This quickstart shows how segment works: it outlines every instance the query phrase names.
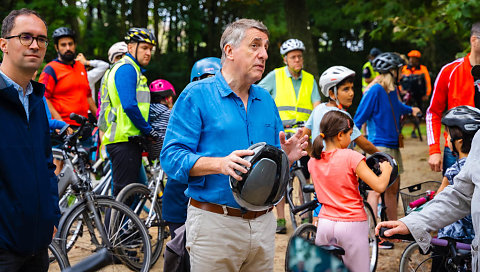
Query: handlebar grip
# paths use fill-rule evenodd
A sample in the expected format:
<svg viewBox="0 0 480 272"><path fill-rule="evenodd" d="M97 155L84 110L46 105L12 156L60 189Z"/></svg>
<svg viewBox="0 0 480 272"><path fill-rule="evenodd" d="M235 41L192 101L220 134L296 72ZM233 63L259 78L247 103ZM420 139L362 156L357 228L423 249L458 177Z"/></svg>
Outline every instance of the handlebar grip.
<svg viewBox="0 0 480 272"><path fill-rule="evenodd" d="M413 209L414 208L419 206L422 205L427 202L427 198L426 197L422 197L418 199L409 203L409 207Z"/></svg>
<svg viewBox="0 0 480 272"><path fill-rule="evenodd" d="M65 269L64 272L85 272L96 271L108 265L113 263L113 256L111 252L107 249L103 248L98 251L92 255L83 260L72 267L68 268Z"/></svg>
<svg viewBox="0 0 480 272"><path fill-rule="evenodd" d="M380 227L379 235L381 238L392 239L405 240L410 241L414 241L414 239L412 235L410 234L395 234L391 236L386 236L385 237L384 232L390 229L388 228L382 227L381 229Z"/></svg>
<svg viewBox="0 0 480 272"><path fill-rule="evenodd" d="M82 125L83 123L87 121L87 118L84 117L80 115L76 114L72 112L70 115L70 119L71 119Z"/></svg>
<svg viewBox="0 0 480 272"><path fill-rule="evenodd" d="M318 206L318 202L315 198L314 200L311 200L311 201L299 206L292 209L292 213L296 214L301 211L308 209L314 209Z"/></svg>

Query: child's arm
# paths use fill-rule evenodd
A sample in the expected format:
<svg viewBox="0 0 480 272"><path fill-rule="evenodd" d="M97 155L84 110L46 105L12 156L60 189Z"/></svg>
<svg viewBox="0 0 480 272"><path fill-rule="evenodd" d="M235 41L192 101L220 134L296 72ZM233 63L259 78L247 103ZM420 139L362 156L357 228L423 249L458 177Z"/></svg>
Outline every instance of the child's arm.
<svg viewBox="0 0 480 272"><path fill-rule="evenodd" d="M380 163L381 176L378 176L369 168L363 159L358 165L356 169L356 172L359 178L360 178L375 191L379 193L384 192L388 185L392 168L392 167L388 161Z"/></svg>
<svg viewBox="0 0 480 272"><path fill-rule="evenodd" d="M446 186L450 185L450 184L447 178L445 177L443 177L442 182L442 183L435 194L436 195L438 195Z"/></svg>

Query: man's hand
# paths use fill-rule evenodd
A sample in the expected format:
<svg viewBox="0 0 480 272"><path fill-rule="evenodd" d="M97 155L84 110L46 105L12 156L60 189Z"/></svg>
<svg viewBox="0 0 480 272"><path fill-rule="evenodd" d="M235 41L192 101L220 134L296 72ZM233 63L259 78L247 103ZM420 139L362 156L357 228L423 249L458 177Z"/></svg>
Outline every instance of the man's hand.
<svg viewBox="0 0 480 272"><path fill-rule="evenodd" d="M248 173L246 168L251 167L251 163L243 159L242 157L251 155L255 154L253 150L237 150L232 152L232 153L225 157L221 158L220 163L220 169L221 173L227 175L231 176L237 180L243 179L234 171L236 170L242 173Z"/></svg>
<svg viewBox="0 0 480 272"><path fill-rule="evenodd" d="M82 53L79 53L76 58L75 61L77 61L81 63L85 66L88 66L89 64L89 62Z"/></svg>
<svg viewBox="0 0 480 272"><path fill-rule="evenodd" d="M416 117L420 112L421 115L421 110L417 107L412 107L412 115Z"/></svg>
<svg viewBox="0 0 480 272"><path fill-rule="evenodd" d="M55 236L57 232L57 229L55 225L53 231L52 239L54 239Z"/></svg>
<svg viewBox="0 0 480 272"><path fill-rule="evenodd" d="M160 140L160 135L157 131L152 128L147 137L150 141L156 142Z"/></svg>
<svg viewBox="0 0 480 272"><path fill-rule="evenodd" d="M385 230L384 235L388 237L393 235L396 234L410 234L410 232L406 225L403 222L399 221L383 221L385 222L381 222L376 226L375 231L376 236L380 236L379 235L380 228L384 227L390 229L386 231ZM400 242L399 240L393 239L391 239L395 242ZM386 239L380 237L381 241Z"/></svg>
<svg viewBox="0 0 480 272"><path fill-rule="evenodd" d="M439 172L443 171L442 170L442 158L441 153L430 154L428 162L430 166L432 171Z"/></svg>
<svg viewBox="0 0 480 272"><path fill-rule="evenodd" d="M287 140L285 138L285 134L282 130L279 135L279 136L282 149L284 150L288 157L290 164L304 156L308 155L307 151L305 151L308 145L308 135L304 135L302 129L299 129L292 137Z"/></svg>

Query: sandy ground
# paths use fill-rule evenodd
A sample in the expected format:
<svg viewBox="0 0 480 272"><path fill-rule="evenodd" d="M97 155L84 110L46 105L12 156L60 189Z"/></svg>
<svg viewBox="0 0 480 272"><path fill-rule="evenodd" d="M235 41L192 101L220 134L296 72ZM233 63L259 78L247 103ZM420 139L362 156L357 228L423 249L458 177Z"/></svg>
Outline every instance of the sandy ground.
<svg viewBox="0 0 480 272"><path fill-rule="evenodd" d="M429 167L427 162L428 158L428 148L425 137L423 143L416 139L412 139L409 137L411 129L407 128L404 132L404 135L408 135L405 142L405 148L401 149L405 171L401 178L401 188L407 186L430 180L441 180L441 174L432 172ZM393 250L380 250L377 267L377 271L398 271L399 260L403 250L406 246L406 243L398 243ZM284 265L286 248L288 240L293 231L287 216L287 224L288 230L287 234L281 235L276 235L275 263L274 270L276 272L285 271ZM162 256L151 271L163 271L163 259ZM105 271L131 271L124 267L117 267L105 269ZM398 211L399 218L404 216L402 205L400 201ZM58 271L54 267L49 271ZM288 209L285 213L288 215Z"/></svg>

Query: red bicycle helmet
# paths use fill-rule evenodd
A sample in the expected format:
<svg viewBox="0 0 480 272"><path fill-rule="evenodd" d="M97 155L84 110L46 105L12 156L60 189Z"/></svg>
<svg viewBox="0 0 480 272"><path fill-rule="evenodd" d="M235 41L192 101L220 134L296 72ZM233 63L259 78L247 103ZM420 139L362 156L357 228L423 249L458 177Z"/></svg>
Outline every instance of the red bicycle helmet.
<svg viewBox="0 0 480 272"><path fill-rule="evenodd" d="M152 95L161 96L159 97L165 98L171 96L175 96L176 94L174 88L172 84L166 80L160 79L158 79L154 81L148 86Z"/></svg>

